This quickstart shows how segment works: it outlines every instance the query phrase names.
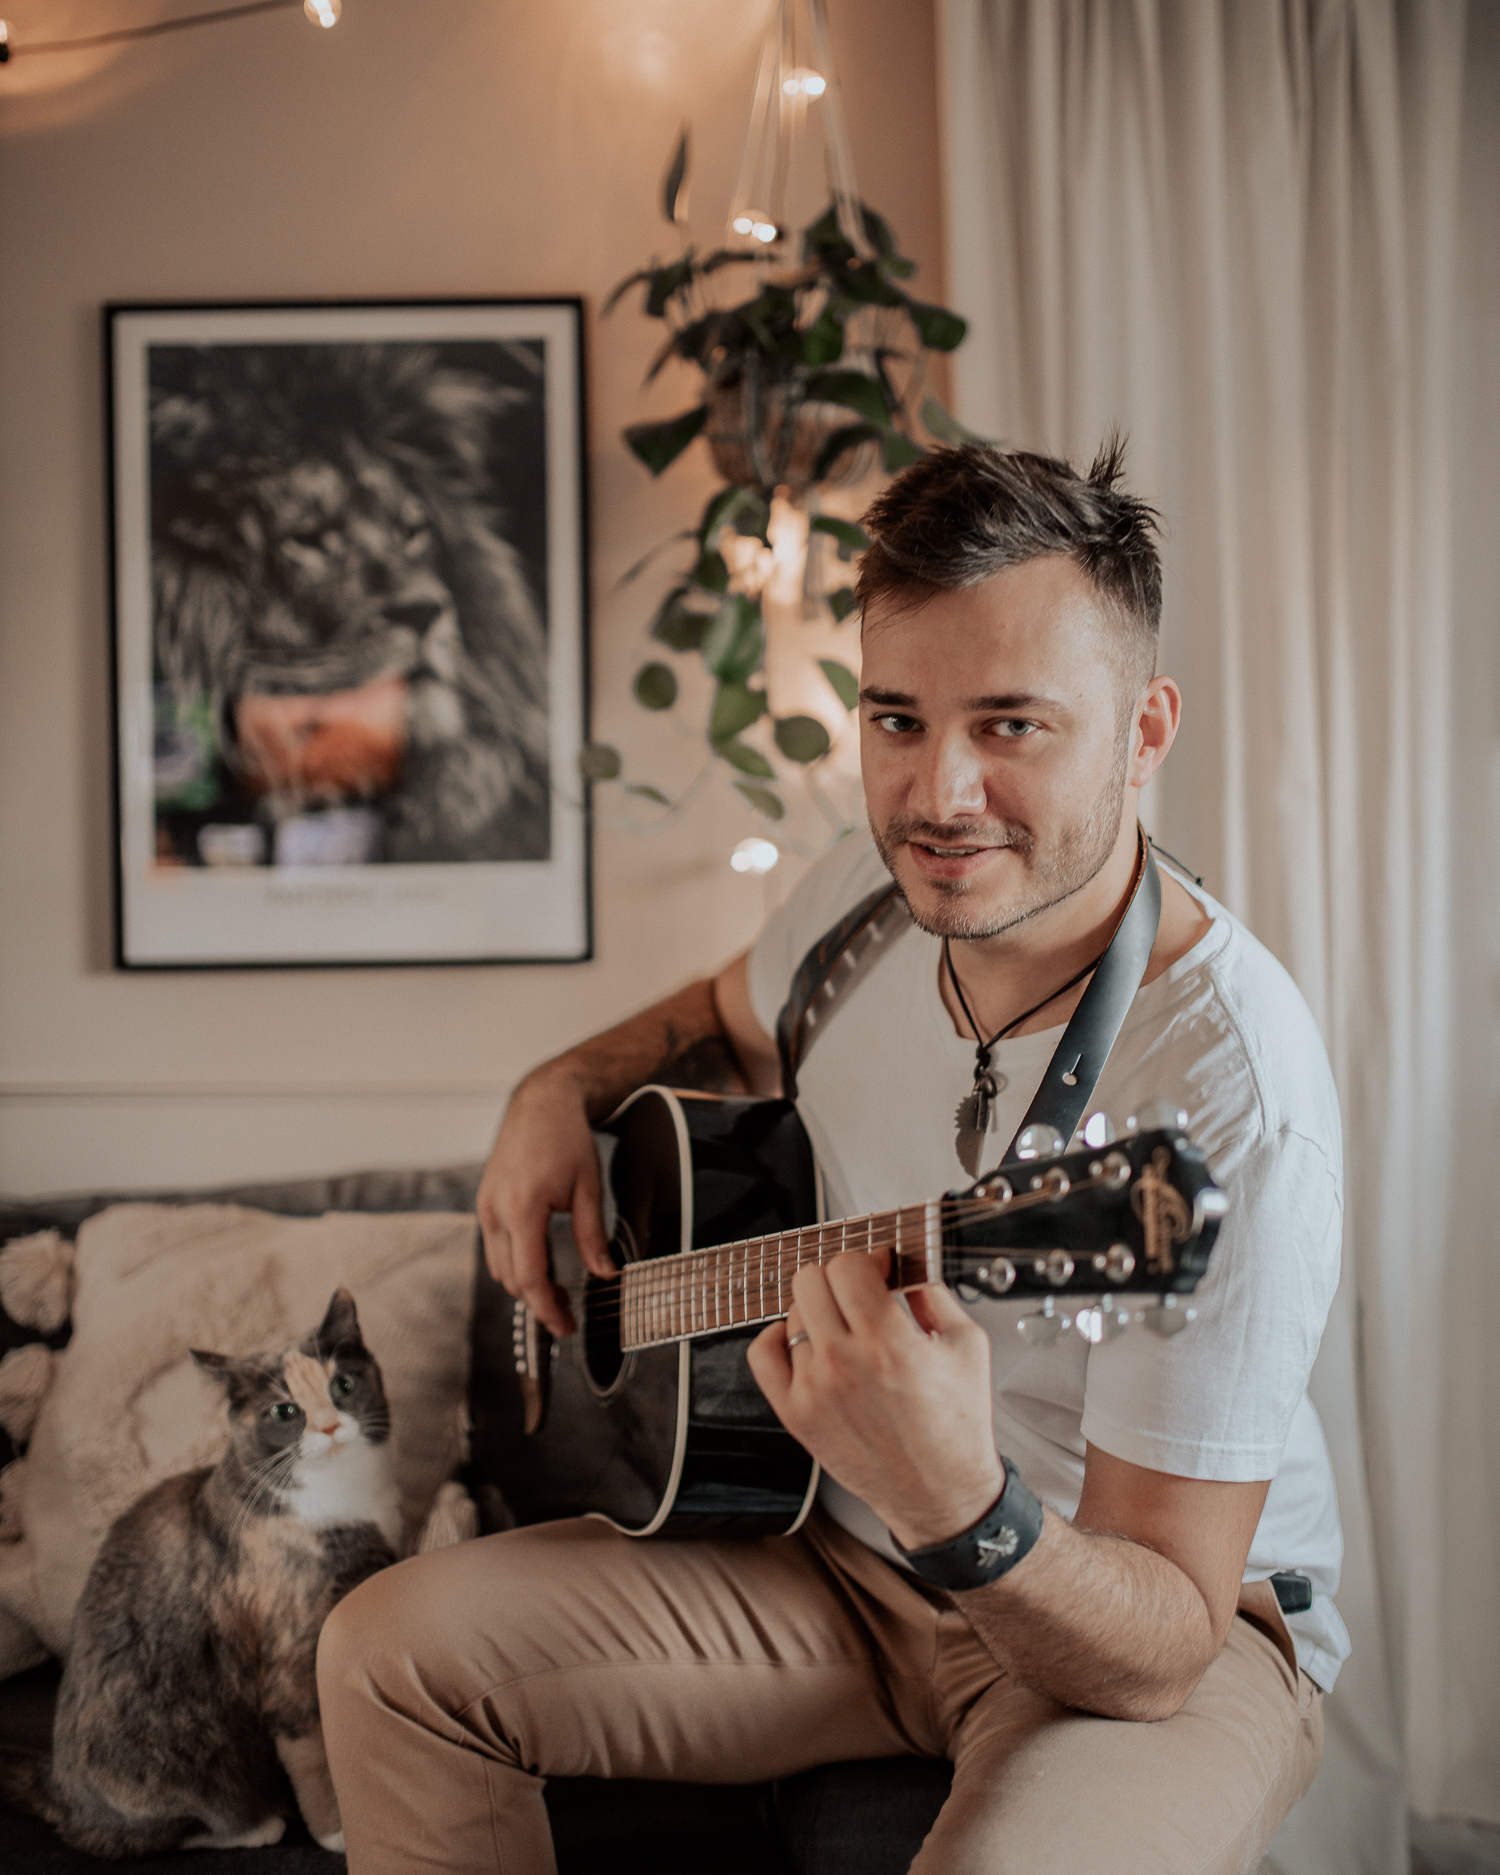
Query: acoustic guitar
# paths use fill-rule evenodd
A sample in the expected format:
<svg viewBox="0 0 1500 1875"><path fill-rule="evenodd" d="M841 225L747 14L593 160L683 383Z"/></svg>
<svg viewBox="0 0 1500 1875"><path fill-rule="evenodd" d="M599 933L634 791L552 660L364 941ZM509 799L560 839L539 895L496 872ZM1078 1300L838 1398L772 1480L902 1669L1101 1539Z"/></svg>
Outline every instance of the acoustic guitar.
<svg viewBox="0 0 1500 1875"><path fill-rule="evenodd" d="M1037 1298L1040 1307L1018 1319L1018 1331L1035 1347L1075 1330L1092 1342L1111 1340L1134 1322L1170 1335L1193 1319L1186 1302L1204 1274L1226 1201L1184 1128L1187 1117L1166 1104L1120 1140L1065 1153L1060 1136L1035 1128L1020 1146L1032 1154L939 1199L860 1217L824 1220L814 1153L792 1102L727 1098L651 1086L633 1095L597 1135L605 1192L605 1221L619 1275L601 1280L583 1269L564 1218L553 1220L553 1275L571 1294L579 1332L559 1344L523 1304L513 1311L514 1353L526 1401L526 1469L546 1466L548 1437L564 1439L589 1511L632 1536L765 1535L793 1532L810 1510L819 1477L816 1462L779 1424L749 1371L744 1350L764 1325L787 1314L795 1271L843 1252L888 1252L888 1286L899 1291L941 1281L965 1298Z"/></svg>

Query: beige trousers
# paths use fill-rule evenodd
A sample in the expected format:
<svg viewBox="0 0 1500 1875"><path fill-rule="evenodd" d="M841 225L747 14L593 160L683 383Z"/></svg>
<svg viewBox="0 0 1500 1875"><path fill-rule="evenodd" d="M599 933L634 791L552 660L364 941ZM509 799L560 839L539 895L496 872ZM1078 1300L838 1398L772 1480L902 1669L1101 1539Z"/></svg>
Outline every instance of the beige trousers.
<svg viewBox="0 0 1500 1875"><path fill-rule="evenodd" d="M551 1774L755 1783L839 1760L912 1754L953 1760L953 1790L913 1867L923 1875L1195 1874L1253 1870L1282 1817L1311 1782L1321 1748L1321 1694L1257 1625L1237 1617L1224 1649L1181 1712L1161 1723L1114 1722L1067 1709L1009 1680L946 1596L917 1584L817 1515L802 1535L748 1542L641 1543L584 1519L526 1528L408 1560L368 1580L334 1610L319 1647L319 1682L326 1741L353 1875L442 1870L550 1875L555 1866L541 1784Z"/></svg>

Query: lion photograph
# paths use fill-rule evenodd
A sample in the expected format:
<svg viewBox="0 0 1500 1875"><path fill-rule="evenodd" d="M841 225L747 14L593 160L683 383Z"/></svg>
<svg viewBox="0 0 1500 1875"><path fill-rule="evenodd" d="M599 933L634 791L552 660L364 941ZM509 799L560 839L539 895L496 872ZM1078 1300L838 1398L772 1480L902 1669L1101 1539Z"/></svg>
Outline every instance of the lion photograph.
<svg viewBox="0 0 1500 1875"><path fill-rule="evenodd" d="M156 865L169 867L535 861L551 857L542 344L533 341L151 345L148 357Z"/></svg>

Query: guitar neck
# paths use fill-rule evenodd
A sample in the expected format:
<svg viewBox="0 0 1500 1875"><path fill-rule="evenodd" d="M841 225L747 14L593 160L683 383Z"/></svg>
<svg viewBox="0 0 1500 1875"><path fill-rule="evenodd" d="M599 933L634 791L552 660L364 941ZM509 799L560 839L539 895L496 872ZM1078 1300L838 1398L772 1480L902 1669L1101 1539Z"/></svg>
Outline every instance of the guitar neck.
<svg viewBox="0 0 1500 1875"><path fill-rule="evenodd" d="M797 1229L629 1265L622 1273L620 1295L621 1345L627 1351L765 1323L785 1317L792 1303L792 1282L798 1270L846 1252L890 1252L888 1287L905 1289L942 1281L944 1228L954 1200L940 1200Z"/></svg>

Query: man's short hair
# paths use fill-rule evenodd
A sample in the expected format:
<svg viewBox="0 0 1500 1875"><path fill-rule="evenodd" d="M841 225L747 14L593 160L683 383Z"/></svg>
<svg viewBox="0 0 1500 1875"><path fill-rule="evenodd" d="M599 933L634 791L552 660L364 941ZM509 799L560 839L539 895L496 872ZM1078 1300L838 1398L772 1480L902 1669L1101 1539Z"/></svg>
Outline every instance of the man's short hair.
<svg viewBox="0 0 1500 1875"><path fill-rule="evenodd" d="M868 509L861 522L872 543L863 556L855 590L857 603L867 612L873 602L893 599L898 607L918 607L937 590L954 590L979 584L1006 569L1043 556L1064 555L1080 566L1119 624L1121 673L1136 694L1154 674L1162 588L1160 559L1153 536L1160 531L1155 510L1117 486L1123 473L1124 442L1115 432L1106 439L1086 477L1068 463L1045 456L975 444L937 448L899 474Z"/></svg>

